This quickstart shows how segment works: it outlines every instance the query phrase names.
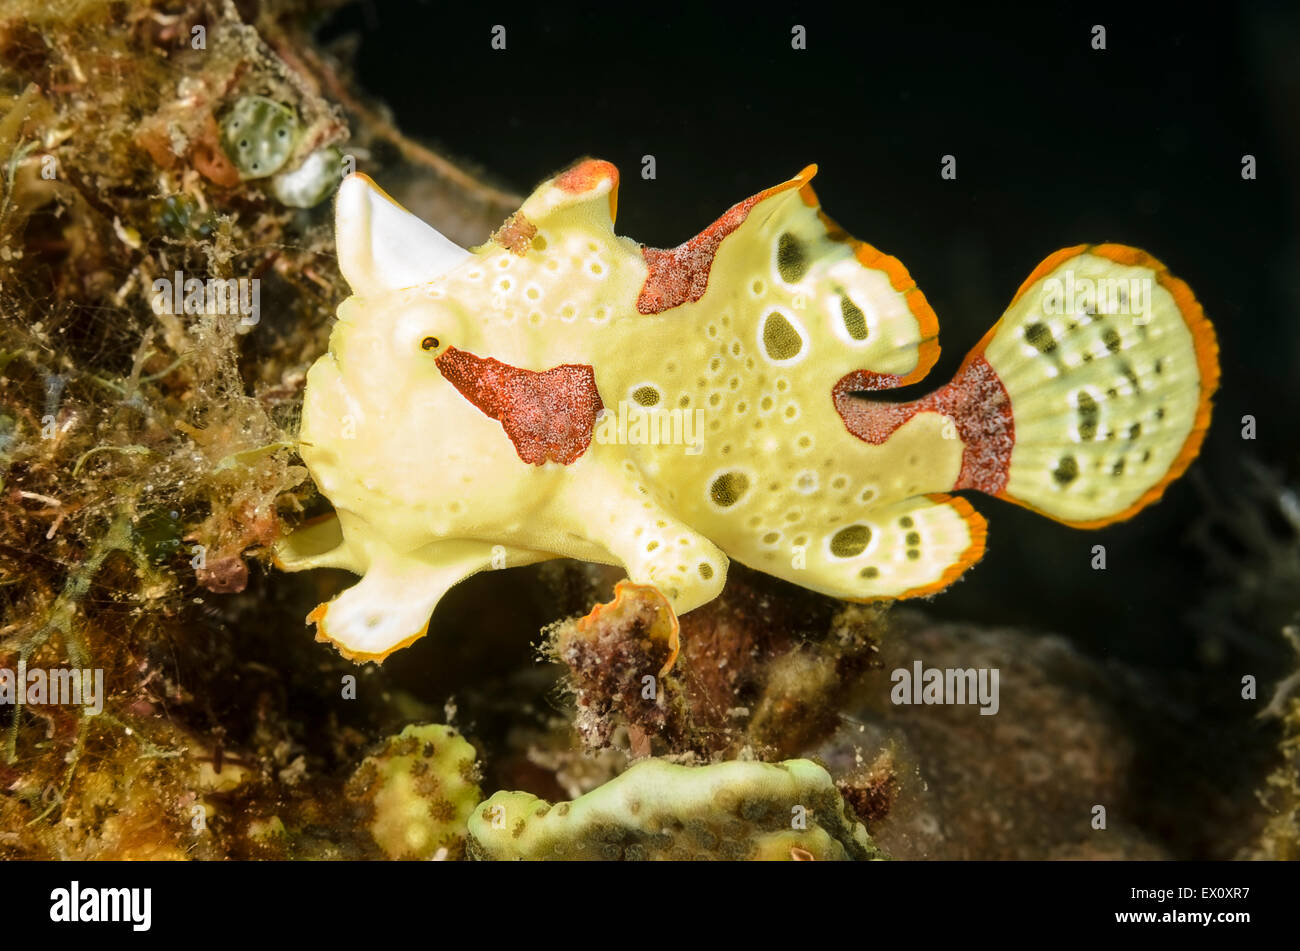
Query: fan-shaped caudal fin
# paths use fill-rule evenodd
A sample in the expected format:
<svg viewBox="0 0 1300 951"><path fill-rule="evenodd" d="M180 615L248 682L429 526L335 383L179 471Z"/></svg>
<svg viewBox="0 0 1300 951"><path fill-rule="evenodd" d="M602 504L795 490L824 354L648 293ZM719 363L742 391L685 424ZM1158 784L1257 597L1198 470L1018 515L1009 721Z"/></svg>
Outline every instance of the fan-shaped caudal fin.
<svg viewBox="0 0 1300 951"><path fill-rule="evenodd" d="M926 374L938 358L937 318L901 262L850 236L823 213L810 183L817 166L809 166L794 178L735 205L696 237L672 249L642 248L648 275L636 301L640 314L656 314L700 301L709 313L736 314L744 345L751 346L771 365L815 372L834 380L853 370L865 370L875 389L913 382Z"/></svg>
<svg viewBox="0 0 1300 951"><path fill-rule="evenodd" d="M824 552L815 553L828 563L817 567L824 578L829 570L839 576L833 593L856 600L902 599L927 595L944 589L984 556L986 522L963 498L936 494L910 498L887 507L868 511L830 535Z"/></svg>
<svg viewBox="0 0 1300 951"><path fill-rule="evenodd" d="M1005 482L995 494L1077 527L1096 527L1127 518L1159 498L1167 486L1184 471L1197 454L1207 428L1219 373L1215 333L1188 286L1147 253L1124 245L1104 244L1063 249L1045 260L1023 284L1007 311L967 360L990 367L1009 399L1014 435Z"/></svg>

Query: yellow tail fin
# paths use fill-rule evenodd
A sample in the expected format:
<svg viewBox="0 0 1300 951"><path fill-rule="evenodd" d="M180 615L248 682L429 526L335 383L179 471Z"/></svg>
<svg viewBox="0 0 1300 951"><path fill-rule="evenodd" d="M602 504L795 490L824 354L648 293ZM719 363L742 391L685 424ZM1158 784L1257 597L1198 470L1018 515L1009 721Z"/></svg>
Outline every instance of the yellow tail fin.
<svg viewBox="0 0 1300 951"><path fill-rule="evenodd" d="M1218 349L1214 331L1188 286L1147 253L1121 244L1068 247L1048 257L1025 281L1003 316L977 348L1001 379L1011 402L1014 442L1006 484L998 495L1074 527L1091 528L1126 519L1157 499L1196 457L1209 423L1212 397L1219 380Z"/></svg>

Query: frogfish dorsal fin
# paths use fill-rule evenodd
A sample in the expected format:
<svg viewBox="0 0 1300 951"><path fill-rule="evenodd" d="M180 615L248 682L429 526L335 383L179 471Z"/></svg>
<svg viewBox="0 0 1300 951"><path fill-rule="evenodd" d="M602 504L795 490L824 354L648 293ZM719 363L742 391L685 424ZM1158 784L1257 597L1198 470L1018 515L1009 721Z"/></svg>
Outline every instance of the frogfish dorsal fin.
<svg viewBox="0 0 1300 951"><path fill-rule="evenodd" d="M549 222L555 227L572 226L598 230L612 233L616 216L619 175L617 168L609 162L596 159L585 159L562 171L536 188L521 207L518 214L531 223L538 224Z"/></svg>

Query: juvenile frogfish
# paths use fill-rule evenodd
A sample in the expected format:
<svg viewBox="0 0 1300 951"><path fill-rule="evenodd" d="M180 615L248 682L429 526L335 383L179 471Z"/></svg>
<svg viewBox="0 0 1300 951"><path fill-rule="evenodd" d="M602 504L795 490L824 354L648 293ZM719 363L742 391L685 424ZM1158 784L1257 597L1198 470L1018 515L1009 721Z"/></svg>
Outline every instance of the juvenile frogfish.
<svg viewBox="0 0 1300 951"><path fill-rule="evenodd" d="M1145 252L1120 244L1083 244L1057 251L1036 267L948 384L910 403L872 400L868 394L920 381L939 357L937 316L900 261L844 232L822 212L810 184L816 167L735 205L696 237L673 249L653 249L614 234L618 171L608 162L586 159L542 184L484 245L466 252L395 203L362 174L346 178L336 200L336 239L340 268L355 294L341 303L328 349L307 374L300 453L335 513L304 525L277 545L277 562L287 570L340 566L363 577L308 616L318 634L353 660L380 660L423 635L443 593L474 572L566 557L624 567L630 584L653 586L679 615L718 596L731 559L836 598L869 601L927 596L949 585L985 553L986 522L957 491L973 490L1014 502L1071 526L1090 529L1128 518L1157 499L1198 454L1219 376L1215 334L1188 286Z"/></svg>

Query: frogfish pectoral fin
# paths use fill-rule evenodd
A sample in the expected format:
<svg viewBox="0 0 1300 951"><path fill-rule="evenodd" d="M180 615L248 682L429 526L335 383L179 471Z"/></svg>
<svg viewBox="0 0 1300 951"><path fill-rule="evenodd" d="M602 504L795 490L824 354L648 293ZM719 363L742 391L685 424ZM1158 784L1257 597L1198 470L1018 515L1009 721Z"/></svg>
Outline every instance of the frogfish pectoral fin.
<svg viewBox="0 0 1300 951"><path fill-rule="evenodd" d="M411 553L373 552L362 579L333 600L318 606L306 619L317 626L316 640L333 644L348 660L382 662L388 655L414 642L426 633L434 608L450 588L478 571L533 563L553 557L548 553L517 549L475 540L442 540Z"/></svg>

